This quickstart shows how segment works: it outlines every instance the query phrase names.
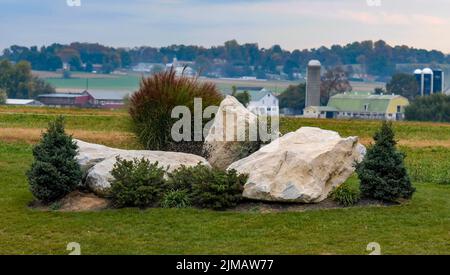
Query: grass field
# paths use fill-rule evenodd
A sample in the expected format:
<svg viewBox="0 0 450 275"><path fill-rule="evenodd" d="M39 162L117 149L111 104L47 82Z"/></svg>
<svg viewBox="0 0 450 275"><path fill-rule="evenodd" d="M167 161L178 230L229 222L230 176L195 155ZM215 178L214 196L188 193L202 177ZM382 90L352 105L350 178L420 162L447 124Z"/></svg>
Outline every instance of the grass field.
<svg viewBox="0 0 450 275"><path fill-rule="evenodd" d="M130 76L119 76L115 77L95 78L74 77L69 79L57 78L46 78L45 80L58 89L86 89L86 87L92 90L112 90L131 91L135 91L139 86L140 77L132 75Z"/></svg>
<svg viewBox="0 0 450 275"><path fill-rule="evenodd" d="M416 123L396 123L395 128L402 149L407 155L407 166L417 191L412 201L402 205L389 207L374 207L278 213L242 212L217 212L193 209L179 210L150 209L146 210L128 209L86 213L41 212L27 207L32 198L24 175L32 160L31 149L48 121L60 114L66 114L68 132L86 140L124 148L140 148L129 129L126 111L111 111L0 107L0 254L67 254L66 245L70 242L80 242L83 254L368 254L366 247L369 242L380 242L383 254L450 254L450 124ZM296 119L282 118L281 123L282 132L288 132L303 126L316 126L340 132L343 136L354 135L360 136L365 144L370 143L370 137L379 125L379 122ZM349 180L356 185L358 180L353 177Z"/></svg>
<svg viewBox="0 0 450 275"><path fill-rule="evenodd" d="M65 79L61 77L61 74L43 71L33 71L34 74L44 79L59 90L76 90L85 89L88 85L89 89L98 90L114 90L135 91L139 86L139 82L143 75L138 73L131 73L127 75L118 75L92 74L79 72L73 73L71 79ZM200 78L200 82L212 82L217 85L218 89L226 93L231 92L233 86L258 87L262 87L270 89L276 93L280 93L286 89L290 85L295 85L299 83L291 81L264 81L252 80L230 79L212 79Z"/></svg>
<svg viewBox="0 0 450 275"><path fill-rule="evenodd" d="M72 74L72 78L68 79L61 78L61 74L52 72L38 71L33 71L34 74L44 79L59 90L63 91L68 90L68 91L86 89L87 85L92 90L134 91L138 89L140 80L143 75L136 73L132 73L128 75L107 75L103 74L75 73ZM200 82L211 82L215 84L219 90L225 93L231 93L232 89L232 86L243 87L263 87L272 91L276 94L282 93L289 85L298 85L299 81L269 81L253 80L231 79L220 79L200 78ZM384 87L384 83L374 83L352 82L353 90L371 92L378 87Z"/></svg>

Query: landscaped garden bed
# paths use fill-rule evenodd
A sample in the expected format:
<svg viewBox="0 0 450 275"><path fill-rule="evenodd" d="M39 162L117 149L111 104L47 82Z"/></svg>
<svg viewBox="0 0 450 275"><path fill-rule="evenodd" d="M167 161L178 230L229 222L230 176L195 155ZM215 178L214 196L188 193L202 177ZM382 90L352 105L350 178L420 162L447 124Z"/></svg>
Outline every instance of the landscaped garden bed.
<svg viewBox="0 0 450 275"><path fill-rule="evenodd" d="M111 201L98 204L104 207L110 205L115 208L138 207L187 208L191 207L218 210L234 209L245 199L274 203L320 204L324 208L334 208L328 203L322 203L328 198L344 207L356 205L364 198L366 206L368 200L393 203L410 199L415 191L404 164L404 155L397 150L394 132L391 123L383 122L381 127L374 135L375 144L367 149L354 137L342 138L339 133L311 127L304 127L281 136L274 119L266 117L253 114L233 96L227 96L216 109L213 105L220 101L221 97L215 86L184 77L176 77L172 70L142 80L140 88L130 99L129 111L134 132L143 146L149 150L129 151L73 140L65 131L64 117L60 117L50 123L40 142L33 149L34 160L27 174L31 191L36 200L52 209L84 209L73 204L86 203L85 209L98 207L94 197L80 194L74 196L73 191L85 189ZM204 120L203 111L210 107L215 108L215 116L211 123ZM360 183L359 188L352 187L346 181L356 170ZM177 109L181 115L194 112L194 118L175 120ZM238 124L238 118L243 118L242 124ZM192 131L192 120L196 129ZM183 126L175 130L176 125ZM203 116L195 117L200 112Z"/></svg>

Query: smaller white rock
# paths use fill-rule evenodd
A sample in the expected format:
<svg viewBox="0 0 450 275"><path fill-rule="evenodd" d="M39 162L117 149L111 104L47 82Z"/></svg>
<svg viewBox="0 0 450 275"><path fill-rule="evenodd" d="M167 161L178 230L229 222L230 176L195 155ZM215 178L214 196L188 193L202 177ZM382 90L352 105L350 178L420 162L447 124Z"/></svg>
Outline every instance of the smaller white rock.
<svg viewBox="0 0 450 275"><path fill-rule="evenodd" d="M158 162L160 167L167 168L169 172L178 169L183 165L187 167L191 167L200 164L210 166L208 162L204 158L195 155L175 152L149 151L145 150L124 150L107 147L102 145L92 144L77 140L77 143L79 147L77 158L82 168L86 170L85 180L84 184L90 188L94 193L100 196L104 196L107 195L111 186L110 182L112 179L111 172L116 162L116 156L126 160L140 159L144 158L152 163Z"/></svg>

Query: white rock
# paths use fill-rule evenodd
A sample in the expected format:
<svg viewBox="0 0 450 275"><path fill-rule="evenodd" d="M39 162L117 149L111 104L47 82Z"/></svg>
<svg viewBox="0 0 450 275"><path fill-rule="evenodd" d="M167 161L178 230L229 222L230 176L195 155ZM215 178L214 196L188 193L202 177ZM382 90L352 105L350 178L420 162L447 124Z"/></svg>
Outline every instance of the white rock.
<svg viewBox="0 0 450 275"><path fill-rule="evenodd" d="M173 152L152 151L138 150L124 150L112 148L100 145L87 143L77 140L79 151L77 158L83 169L87 169L85 179L85 185L89 187L95 194L102 196L107 195L110 187L110 180L112 179L111 172L116 161L117 156L127 160L140 159L144 158L153 163L158 162L161 167L167 168L169 172L177 169L183 165L188 167L195 166L199 163L208 166L210 166L208 162L203 158L199 156L189 154Z"/></svg>
<svg viewBox="0 0 450 275"><path fill-rule="evenodd" d="M365 147L358 143L358 137L341 138L338 133L317 128L304 127L294 132L290 133L274 141L248 157L232 164L228 169L233 169L240 173L248 174L249 178L244 190L244 197L258 200L288 202L317 203L327 198L331 190L345 182L355 170L354 163L362 161L365 153Z"/></svg>
<svg viewBox="0 0 450 275"><path fill-rule="evenodd" d="M110 157L118 155L122 153L126 152L126 150L112 148L102 145L90 143L74 139L78 147L78 154L76 158L81 167L82 171L87 171L91 168L96 164Z"/></svg>
<svg viewBox="0 0 450 275"><path fill-rule="evenodd" d="M205 137L204 149L207 153L208 159L212 166L222 169L226 169L230 164L239 159L242 158L242 146L251 146L249 136L251 129L256 129L258 120L256 115L252 113L246 108L233 96L227 96L221 103L217 112L213 123L206 138Z"/></svg>

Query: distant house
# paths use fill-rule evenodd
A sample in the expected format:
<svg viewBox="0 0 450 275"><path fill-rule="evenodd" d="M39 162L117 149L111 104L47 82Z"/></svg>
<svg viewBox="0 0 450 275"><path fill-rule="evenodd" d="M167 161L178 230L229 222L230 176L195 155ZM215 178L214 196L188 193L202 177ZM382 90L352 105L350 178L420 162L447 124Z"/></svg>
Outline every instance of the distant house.
<svg viewBox="0 0 450 275"><path fill-rule="evenodd" d="M161 68L161 70L164 70L164 64L154 63L138 63L137 65L132 68L132 69L134 72L145 73L151 73L155 71L157 71L158 68Z"/></svg>
<svg viewBox="0 0 450 275"><path fill-rule="evenodd" d="M120 108L124 106L124 98L129 94L128 92L114 91L102 91L97 90L93 91L86 91L79 93L64 93L44 94L38 96L39 101L48 106L55 107L73 107L96 108L106 108L111 109Z"/></svg>
<svg viewBox="0 0 450 275"><path fill-rule="evenodd" d="M327 118L339 118L348 119L353 118L357 119L388 120L403 120L404 118L405 107L409 105L409 102L407 98L397 95L378 95L365 92L353 92L349 93L345 93L336 95L330 98L327 108L321 109L317 109L322 113L323 112Z"/></svg>
<svg viewBox="0 0 450 275"><path fill-rule="evenodd" d="M70 71L71 69L71 65L67 62L63 62L62 69L64 71Z"/></svg>
<svg viewBox="0 0 450 275"><path fill-rule="evenodd" d="M175 67L174 71L175 71L176 76L185 76L192 77L196 75L196 71L190 67L188 66L184 67Z"/></svg>
<svg viewBox="0 0 450 275"><path fill-rule="evenodd" d="M44 105L40 102L32 99L7 99L6 101L6 105L17 106L42 106Z"/></svg>
<svg viewBox="0 0 450 275"><path fill-rule="evenodd" d="M139 63L131 69L135 72L146 72L148 73L152 71L153 65L152 63Z"/></svg>
<svg viewBox="0 0 450 275"><path fill-rule="evenodd" d="M103 69L103 65L101 64L93 64L92 67L92 73L97 73L102 71Z"/></svg>
<svg viewBox="0 0 450 275"><path fill-rule="evenodd" d="M185 76L192 77L196 75L196 72L192 67L195 63L191 61L185 61L177 60L177 58L174 58L172 63L170 63L166 64L166 71L173 70L174 70L177 76Z"/></svg>
<svg viewBox="0 0 450 275"><path fill-rule="evenodd" d="M256 81L257 79L257 77L255 76L242 76L241 79L244 80L251 80Z"/></svg>
<svg viewBox="0 0 450 275"><path fill-rule="evenodd" d="M274 116L279 115L279 100L271 91L264 89L257 91L248 91L250 95L250 101L247 107L248 110L257 115L265 115Z"/></svg>

